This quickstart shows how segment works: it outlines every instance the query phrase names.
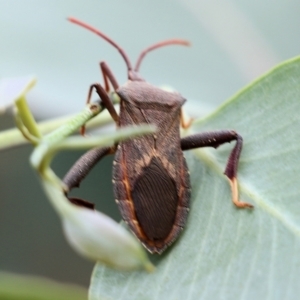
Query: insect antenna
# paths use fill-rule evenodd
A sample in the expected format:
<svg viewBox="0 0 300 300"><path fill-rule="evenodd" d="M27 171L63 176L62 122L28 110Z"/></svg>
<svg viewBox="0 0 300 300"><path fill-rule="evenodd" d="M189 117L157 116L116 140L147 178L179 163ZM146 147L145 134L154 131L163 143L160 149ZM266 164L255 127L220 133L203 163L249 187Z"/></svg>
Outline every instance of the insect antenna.
<svg viewBox="0 0 300 300"><path fill-rule="evenodd" d="M118 50L121 55L125 61L128 71L132 70L132 67L129 59L127 55L123 49L111 39L100 31L93 27L75 18L71 17L68 18L69 21L93 32L105 40Z"/></svg>
<svg viewBox="0 0 300 300"><path fill-rule="evenodd" d="M180 39L171 39L169 40L165 40L157 43L148 47L141 52L140 55L137 60L134 70L136 73L137 71L138 73L141 62L147 53L158 48L170 45L179 45L188 46L190 45L189 41Z"/></svg>

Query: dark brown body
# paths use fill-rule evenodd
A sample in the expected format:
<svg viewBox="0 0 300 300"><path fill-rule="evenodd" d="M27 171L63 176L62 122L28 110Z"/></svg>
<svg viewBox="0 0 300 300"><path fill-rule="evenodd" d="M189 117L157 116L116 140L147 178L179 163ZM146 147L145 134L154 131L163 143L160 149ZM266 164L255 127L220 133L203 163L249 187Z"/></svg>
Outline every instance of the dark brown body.
<svg viewBox="0 0 300 300"><path fill-rule="evenodd" d="M123 219L138 238L150 252L160 253L175 240L185 224L189 208L190 190L189 174L180 143L180 115L181 107L186 100L178 94L164 91L145 82L130 81L125 85L119 88L117 92L121 99L119 126L137 125L143 123L157 125L156 135L148 135L123 142L118 145L113 168L113 175L114 193Z"/></svg>
<svg viewBox="0 0 300 300"><path fill-rule="evenodd" d="M142 51L134 69L125 51L107 36L91 26L73 18L69 18L70 21L83 27L95 33L105 40L118 50L127 65L128 81L124 86L119 86L111 71L105 62L100 63L104 81L104 87L98 83L92 84L89 89L88 102L90 101L93 89L95 89L101 100L101 105L108 110L119 128L145 123L154 125L158 128L154 134L132 139L109 147L100 147L92 149L81 157L64 177L65 190L66 194L80 183L90 171L104 156L115 153L115 157L113 169L113 181L115 197L123 218L131 230L149 251L153 253L162 253L171 243L175 241L186 222L189 209L190 189L189 173L182 151L205 147L212 147L216 148L227 142L237 141L229 156L224 174L228 177L232 191L232 201L238 208L253 207L253 205L238 200L237 169L243 142L242 136L232 130L224 130L200 133L180 139L180 124L186 129L191 122L186 123L181 114L185 99L177 93L166 92L147 83L141 78L138 72L141 61L148 52L167 45L190 45L187 41L175 39L161 42L153 45ZM109 82L120 97L120 114L117 113L108 94L110 90ZM68 197L73 204L93 209L93 204L81 199Z"/></svg>

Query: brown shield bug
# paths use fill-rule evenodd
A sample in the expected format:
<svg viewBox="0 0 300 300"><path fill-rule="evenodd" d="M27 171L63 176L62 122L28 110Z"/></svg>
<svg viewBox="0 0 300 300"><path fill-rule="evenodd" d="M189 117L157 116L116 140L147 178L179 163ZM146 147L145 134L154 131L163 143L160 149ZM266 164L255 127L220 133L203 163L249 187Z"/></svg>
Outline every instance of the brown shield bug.
<svg viewBox="0 0 300 300"><path fill-rule="evenodd" d="M98 161L106 155L115 153L113 165L113 183L115 198L123 219L128 225L130 229L150 253L162 253L168 246L174 242L184 227L186 222L190 205L190 185L189 172L183 155L183 151L201 147L212 147L216 148L226 142L236 141L236 144L230 154L224 174L228 177L232 191L232 200L238 208L252 207L251 204L238 201L237 170L239 158L242 148L242 137L234 131L226 130L195 134L184 138L180 138L180 125L186 127L190 125L183 119L182 106L186 100L178 93L168 92L153 86L142 79L138 72L141 61L148 52L167 45L188 45L188 41L180 40L169 40L158 43L142 51L137 61L135 68L133 68L124 50L108 37L96 29L74 18L69 18L70 21L95 33L105 40L118 50L127 65L128 79L126 84L120 87L105 61L100 63L104 81L104 88L99 84L90 85L88 96L88 102L94 88L101 99L102 106L106 107L119 128L143 123L156 125L157 129L155 134L135 138L110 147L93 149L82 156L65 176L64 181L67 188L66 193L74 187L78 187L81 181ZM117 113L108 96L109 82L120 98L120 114ZM72 200L73 202L91 208L81 200Z"/></svg>

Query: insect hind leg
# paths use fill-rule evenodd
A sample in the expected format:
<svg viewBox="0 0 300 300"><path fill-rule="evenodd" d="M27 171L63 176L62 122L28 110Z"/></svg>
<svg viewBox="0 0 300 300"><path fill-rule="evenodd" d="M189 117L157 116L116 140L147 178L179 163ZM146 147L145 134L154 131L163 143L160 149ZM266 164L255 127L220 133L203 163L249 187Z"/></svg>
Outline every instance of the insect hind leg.
<svg viewBox="0 0 300 300"><path fill-rule="evenodd" d="M233 141L236 141L236 144L229 156L226 167L224 173L228 177L232 192L232 200L235 205L240 208L251 208L254 206L248 203L239 201L238 193L237 174L237 170L240 154L242 149L243 139L239 134L234 131L225 130L223 131L216 131L201 133L189 136L181 139L181 147L183 151L203 147L212 147L216 148L225 143Z"/></svg>

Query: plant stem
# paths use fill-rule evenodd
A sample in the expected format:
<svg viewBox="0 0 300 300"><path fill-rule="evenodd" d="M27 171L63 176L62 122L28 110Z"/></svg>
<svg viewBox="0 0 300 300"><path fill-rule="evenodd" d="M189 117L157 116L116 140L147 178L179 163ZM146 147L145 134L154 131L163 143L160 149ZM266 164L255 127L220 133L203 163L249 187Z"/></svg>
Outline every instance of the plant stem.
<svg viewBox="0 0 300 300"><path fill-rule="evenodd" d="M27 129L28 129L29 133L38 138L41 138L42 136L37 126L37 124L30 110L29 109L25 96L21 96L18 100L15 101L16 106L18 110L18 113L23 123Z"/></svg>

